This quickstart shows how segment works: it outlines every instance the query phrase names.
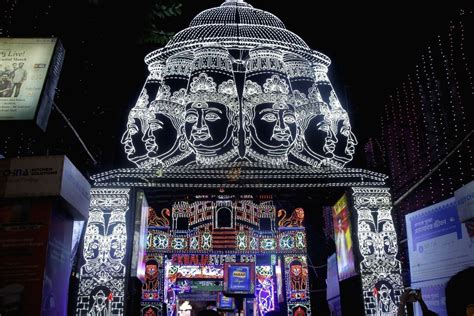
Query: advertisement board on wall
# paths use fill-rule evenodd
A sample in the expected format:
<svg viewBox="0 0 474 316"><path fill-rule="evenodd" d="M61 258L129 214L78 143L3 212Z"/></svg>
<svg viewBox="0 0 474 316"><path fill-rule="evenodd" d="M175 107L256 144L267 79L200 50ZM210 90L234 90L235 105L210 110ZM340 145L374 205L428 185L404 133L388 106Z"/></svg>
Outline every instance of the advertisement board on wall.
<svg viewBox="0 0 474 316"><path fill-rule="evenodd" d="M51 103L54 96L54 90L56 86L64 54L62 49L59 58L57 58L57 49L59 41L55 38L0 38L0 121L25 121L32 120L39 116L49 115L50 104L48 109L47 103ZM46 124L47 118L42 117L36 120L39 126L44 129ZM42 109L46 108L47 113L39 113Z"/></svg>
<svg viewBox="0 0 474 316"><path fill-rule="evenodd" d="M355 267L352 236L349 207L347 196L344 194L332 208L332 213L334 228L334 239L336 247L336 252L338 272L339 280L341 281L357 274Z"/></svg>
<svg viewBox="0 0 474 316"><path fill-rule="evenodd" d="M430 309L442 316L447 315L445 303L445 288L446 284L452 276L474 264L474 251L472 251L472 243L465 226L460 222L456 206L457 204L454 197L444 201L406 215L407 236L410 264L411 287L416 288L421 288L424 300ZM417 315L421 315L421 311L416 311Z"/></svg>

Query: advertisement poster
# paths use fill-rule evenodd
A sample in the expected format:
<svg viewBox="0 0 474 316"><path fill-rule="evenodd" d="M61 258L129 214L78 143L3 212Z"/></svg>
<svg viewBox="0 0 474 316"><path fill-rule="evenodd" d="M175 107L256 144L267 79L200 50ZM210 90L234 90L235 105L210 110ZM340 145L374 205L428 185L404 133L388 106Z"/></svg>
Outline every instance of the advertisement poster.
<svg viewBox="0 0 474 316"><path fill-rule="evenodd" d="M459 219L455 197L406 215L406 220L409 256L410 262L411 287L421 288L423 297L428 307L440 315L447 315L445 305L445 296L444 291L446 284L453 275L469 267L474 265L474 242L469 236L465 226Z"/></svg>
<svg viewBox="0 0 474 316"><path fill-rule="evenodd" d="M54 51L56 43L56 39L52 38L47 39L31 38L0 38L0 121L5 120L30 120L34 119L36 111Z"/></svg>
<svg viewBox="0 0 474 316"><path fill-rule="evenodd" d="M343 195L332 208L332 212L334 229L334 237L336 248L337 261L339 280L343 280L355 275L356 274L353 251L353 244L351 234L350 216L348 202L346 195Z"/></svg>
<svg viewBox="0 0 474 316"><path fill-rule="evenodd" d="M31 315L37 315L41 309L44 271L46 258L49 228L51 216L51 203L47 202L16 201L18 202L0 202L0 248L0 314Z"/></svg>
<svg viewBox="0 0 474 316"><path fill-rule="evenodd" d="M254 294L254 266L250 264L239 263L235 264L227 264L227 262L224 266L224 290L226 293L241 294Z"/></svg>

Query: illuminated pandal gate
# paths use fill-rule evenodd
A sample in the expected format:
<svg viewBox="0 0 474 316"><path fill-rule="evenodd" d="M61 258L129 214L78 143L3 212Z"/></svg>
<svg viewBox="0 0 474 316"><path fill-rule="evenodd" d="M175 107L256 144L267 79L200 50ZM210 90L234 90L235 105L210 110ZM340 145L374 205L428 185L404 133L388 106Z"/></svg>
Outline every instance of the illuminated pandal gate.
<svg viewBox="0 0 474 316"><path fill-rule="evenodd" d="M148 267L143 285L141 313L148 316L176 312L176 293L186 288L184 274L205 277L211 268L220 280L222 261L255 262L256 283L254 304L259 315L275 307L281 284L288 315L309 315L311 311L307 280L306 237L295 209L286 209L294 215L284 221L271 201L248 195L258 191L270 195L277 191L312 192L340 188L348 192L351 203L355 236L354 245L358 259L358 273L362 286L361 298L366 315L396 315L402 284L400 263L397 259L397 238L391 214L392 202L385 175L365 170L344 167L352 158L357 142L346 111L340 103L327 75L330 58L308 47L301 38L289 31L277 17L239 0L228 0L220 6L203 11L192 20L190 27L176 34L166 46L145 56L149 74L136 104L130 111L122 143L128 159L136 168L117 169L95 175L89 217L84 238L76 311L76 315L123 315L130 311L128 292L130 276L144 263ZM174 192L193 196L200 191L226 192L207 199L195 198L175 201L157 211L168 209L160 216L150 212L148 234L138 234L143 206L144 192ZM147 236L146 259L139 263L139 240ZM230 218L230 227L219 228L219 212ZM172 224L183 218L189 219L184 232ZM269 227L259 227L266 218L271 223ZM282 282L277 281L281 270Z"/></svg>
<svg viewBox="0 0 474 316"><path fill-rule="evenodd" d="M145 259L145 280L142 294L143 314L160 314L160 305L154 305L162 295L167 304L168 315L176 315L178 299L185 300L215 301L217 297L216 292L222 292L224 272L223 263L251 263L254 269L255 283L255 299L247 299L243 306L254 303L259 316L263 316L267 311L274 310L280 301L285 300L283 286L287 285L288 308L293 311L300 310L305 315L309 309L308 272L306 253L306 237L303 225L304 213L303 208L296 208L288 217L285 209L276 210L272 200L267 197L257 202L252 196L234 197L221 195L213 197L201 197L192 203L184 202L174 203L171 209L164 208L162 217L156 215L150 208L147 255ZM171 215L171 226L168 220L167 214ZM178 225L183 219L185 225ZM282 279L282 269L286 278Z"/></svg>

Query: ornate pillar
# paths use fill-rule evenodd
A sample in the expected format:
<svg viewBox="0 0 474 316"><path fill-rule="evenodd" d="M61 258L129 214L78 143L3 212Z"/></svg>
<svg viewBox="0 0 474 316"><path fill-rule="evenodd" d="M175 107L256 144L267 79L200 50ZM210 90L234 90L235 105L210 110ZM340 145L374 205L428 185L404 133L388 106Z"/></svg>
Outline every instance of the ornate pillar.
<svg viewBox="0 0 474 316"><path fill-rule="evenodd" d="M76 316L97 315L124 315L125 307L126 280L129 273L127 269L131 250L129 236L131 236L130 229L130 199L131 189L122 189L96 188L91 190L90 212L83 243L82 264L80 268L79 286L77 298Z"/></svg>
<svg viewBox="0 0 474 316"><path fill-rule="evenodd" d="M287 314L289 316L304 316L311 315L311 309L309 291L309 281L307 259L307 255L285 255L284 258L285 275L287 307L288 307Z"/></svg>
<svg viewBox="0 0 474 316"><path fill-rule="evenodd" d="M397 257L398 250L397 237L391 213L392 208L391 195L388 188L382 187L352 187L352 194L356 231L358 242L359 252L361 256L359 268L361 276L365 315L397 315L400 294L403 290L403 284L401 274L401 264Z"/></svg>

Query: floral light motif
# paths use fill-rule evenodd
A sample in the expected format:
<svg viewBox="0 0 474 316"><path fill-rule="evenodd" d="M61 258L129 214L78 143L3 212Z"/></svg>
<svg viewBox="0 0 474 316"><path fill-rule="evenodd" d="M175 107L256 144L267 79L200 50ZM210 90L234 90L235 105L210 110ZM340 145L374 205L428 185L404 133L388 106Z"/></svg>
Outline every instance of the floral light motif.
<svg viewBox="0 0 474 316"><path fill-rule="evenodd" d="M256 280L257 282L255 290L258 310L260 316L264 316L267 312L275 309L275 289L273 277L273 266L256 266Z"/></svg>

